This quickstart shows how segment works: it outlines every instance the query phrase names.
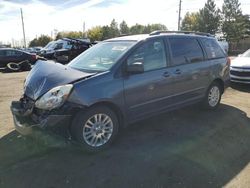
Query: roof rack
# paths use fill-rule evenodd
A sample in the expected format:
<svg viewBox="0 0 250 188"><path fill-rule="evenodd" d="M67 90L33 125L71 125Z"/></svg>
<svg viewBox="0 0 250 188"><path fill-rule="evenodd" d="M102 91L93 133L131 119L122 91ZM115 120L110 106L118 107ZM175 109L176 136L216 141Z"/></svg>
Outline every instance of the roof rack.
<svg viewBox="0 0 250 188"><path fill-rule="evenodd" d="M214 35L207 33L202 32L188 31L172 31L160 30L156 30L158 31L154 31L149 34L150 36L157 35L164 33L169 33L184 34L189 34L198 35L210 37L214 37Z"/></svg>

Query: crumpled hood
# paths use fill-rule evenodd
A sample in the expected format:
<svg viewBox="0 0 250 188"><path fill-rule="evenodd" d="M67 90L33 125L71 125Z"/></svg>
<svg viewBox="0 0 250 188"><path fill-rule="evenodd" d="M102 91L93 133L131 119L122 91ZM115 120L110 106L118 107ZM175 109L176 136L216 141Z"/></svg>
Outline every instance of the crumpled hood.
<svg viewBox="0 0 250 188"><path fill-rule="evenodd" d="M236 67L241 67L250 68L250 58L248 57L238 57L234 59L233 59L231 63L231 66Z"/></svg>
<svg viewBox="0 0 250 188"><path fill-rule="evenodd" d="M38 60L26 78L26 80L24 86L24 94L34 100L35 100L48 91L54 87L66 84L73 82L77 80L83 79L90 76L94 74L95 73L85 73L81 71L76 70L64 65L50 61L44 61Z"/></svg>

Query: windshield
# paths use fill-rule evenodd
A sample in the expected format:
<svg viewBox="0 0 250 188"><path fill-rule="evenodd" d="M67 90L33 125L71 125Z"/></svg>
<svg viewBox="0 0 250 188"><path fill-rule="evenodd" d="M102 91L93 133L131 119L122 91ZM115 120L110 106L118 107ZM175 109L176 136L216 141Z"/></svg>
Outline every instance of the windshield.
<svg viewBox="0 0 250 188"><path fill-rule="evenodd" d="M64 45L64 49L71 49L72 48L72 44L69 42L68 42Z"/></svg>
<svg viewBox="0 0 250 188"><path fill-rule="evenodd" d="M45 49L49 49L53 48L54 44L55 46L55 41L52 41L48 43L44 48Z"/></svg>
<svg viewBox="0 0 250 188"><path fill-rule="evenodd" d="M121 41L117 42L103 42L96 45L90 48L73 60L71 62L69 65L71 67L77 69L89 71L106 71L110 69L125 52L134 44L135 44L135 41L126 41L122 42Z"/></svg>
<svg viewBox="0 0 250 188"><path fill-rule="evenodd" d="M250 57L250 49L248 50L244 53L243 52L242 57Z"/></svg>

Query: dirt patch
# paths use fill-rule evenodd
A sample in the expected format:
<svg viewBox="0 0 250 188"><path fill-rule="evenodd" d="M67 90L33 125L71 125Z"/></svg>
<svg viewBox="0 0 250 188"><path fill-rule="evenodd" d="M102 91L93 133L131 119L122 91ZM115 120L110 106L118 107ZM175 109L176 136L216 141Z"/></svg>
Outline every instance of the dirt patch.
<svg viewBox="0 0 250 188"><path fill-rule="evenodd" d="M12 100L19 100L20 96L22 95L23 89L23 85L25 78L26 77L28 73L27 72L23 72L21 73L0 73L0 138L8 133L13 130L13 126L12 117L10 110L10 104Z"/></svg>

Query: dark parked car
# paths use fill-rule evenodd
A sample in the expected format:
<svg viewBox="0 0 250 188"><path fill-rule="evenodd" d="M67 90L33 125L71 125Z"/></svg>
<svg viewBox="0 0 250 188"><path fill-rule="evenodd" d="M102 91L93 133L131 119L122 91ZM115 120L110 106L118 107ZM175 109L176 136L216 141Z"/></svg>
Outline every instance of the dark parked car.
<svg viewBox="0 0 250 188"><path fill-rule="evenodd" d="M55 50L58 50L63 48L63 43L59 43L56 41L52 41L50 42L43 48L38 52L38 55L45 58L49 59L53 59L54 57Z"/></svg>
<svg viewBox="0 0 250 188"><path fill-rule="evenodd" d="M37 60L37 56L34 54L33 54L19 50L14 49L10 48L1 48L0 51L0 68L6 68L9 63L17 63L22 62L27 60L29 63L33 65L36 61ZM25 68L27 68L26 66Z"/></svg>
<svg viewBox="0 0 250 188"><path fill-rule="evenodd" d="M84 40L79 39L65 38L61 40L63 40L69 43L68 44L64 49L56 50L54 55L57 62L59 62L63 64L65 64L72 60L80 54L86 50L91 46L92 46L92 43L88 42Z"/></svg>
<svg viewBox="0 0 250 188"><path fill-rule="evenodd" d="M39 54L42 48L43 47L30 47L32 48L28 48L24 50L24 51L35 54Z"/></svg>
<svg viewBox="0 0 250 188"><path fill-rule="evenodd" d="M158 31L150 34L121 37L108 40L101 42L85 51L66 66L58 63L38 62L26 78L24 89L24 95L19 101L13 102L11 107L14 119L16 130L23 134L30 134L34 128L49 130L54 129L62 129L67 131L71 137L79 142L86 148L93 151L99 150L111 144L119 132L120 128L136 121L171 110L183 107L200 101L204 107L212 110L217 108L220 102L222 94L230 81L229 72L229 60L215 38L207 34L195 33L185 33Z"/></svg>

